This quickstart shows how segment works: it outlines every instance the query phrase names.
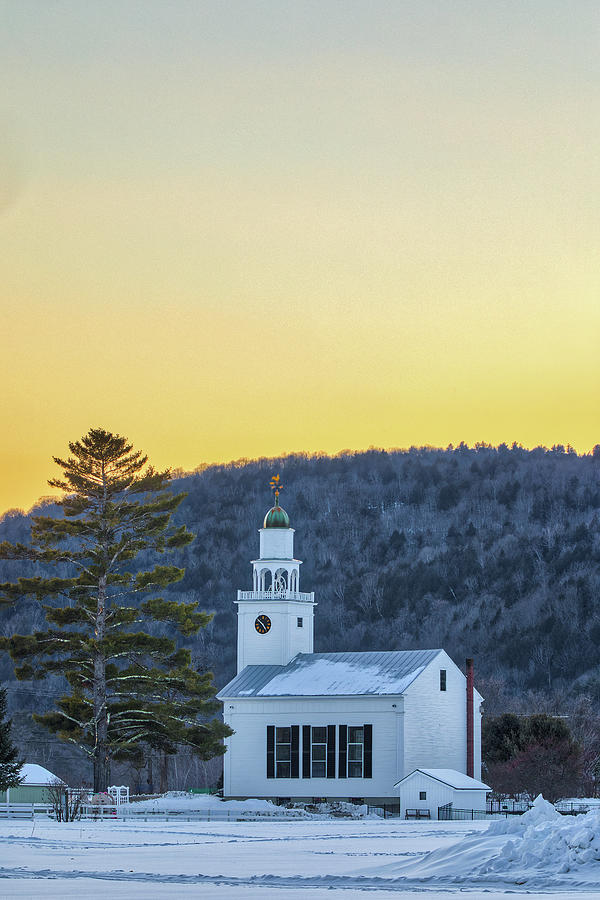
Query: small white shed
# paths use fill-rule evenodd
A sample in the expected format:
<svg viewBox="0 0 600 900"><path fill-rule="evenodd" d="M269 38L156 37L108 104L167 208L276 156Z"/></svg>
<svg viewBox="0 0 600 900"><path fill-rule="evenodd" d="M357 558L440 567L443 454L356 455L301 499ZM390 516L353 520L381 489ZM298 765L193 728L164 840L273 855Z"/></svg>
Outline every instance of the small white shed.
<svg viewBox="0 0 600 900"><path fill-rule="evenodd" d="M441 769L417 768L394 785L398 789L401 811L401 815L412 815L438 819L438 808L452 803L453 809L482 811L486 811L486 794L493 789L484 783L453 769Z"/></svg>

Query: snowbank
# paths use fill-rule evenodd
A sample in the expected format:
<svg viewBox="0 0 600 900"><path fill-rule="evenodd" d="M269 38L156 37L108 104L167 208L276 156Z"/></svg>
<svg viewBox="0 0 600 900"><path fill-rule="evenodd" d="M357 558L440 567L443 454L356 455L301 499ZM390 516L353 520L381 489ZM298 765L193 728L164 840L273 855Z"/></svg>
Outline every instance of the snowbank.
<svg viewBox="0 0 600 900"><path fill-rule="evenodd" d="M599 870L596 875L600 876L600 811L596 810L580 816L562 817L554 807L539 795L530 810L522 816L492 823L486 834L500 836L509 835L512 839L505 843L498 857L490 860L480 868L481 875L487 872L503 872L519 870L524 867L553 872L558 874L567 873L591 863Z"/></svg>
<svg viewBox="0 0 600 900"><path fill-rule="evenodd" d="M540 793L527 813L497 820L492 822L487 830L486 835L516 834L524 836L526 832L530 833L532 828L549 823L557 824L564 819L553 805L544 799Z"/></svg>
<svg viewBox="0 0 600 900"><path fill-rule="evenodd" d="M251 815L304 817L308 814L302 810L283 808L263 799L231 800L225 801L215 796L204 794L190 794L185 792L171 791L161 797L122 805L123 812L174 813L204 813L213 812L220 814L234 813L238 814L245 813Z"/></svg>
<svg viewBox="0 0 600 900"><path fill-rule="evenodd" d="M308 804L304 807L300 804L297 808L305 808L308 813L333 818L349 818L353 819L372 818L378 818L383 815L383 808L379 815L376 813L369 813L367 804L354 804L343 801L333 801L324 803Z"/></svg>
<svg viewBox="0 0 600 900"><path fill-rule="evenodd" d="M588 889L600 886L600 811L594 810L584 815L563 817L540 794L528 813L492 822L487 830L451 846L431 852L420 860L382 867L378 874L412 880L450 881L457 883L474 880L479 884L503 881L521 885L540 886L555 884L583 885Z"/></svg>
<svg viewBox="0 0 600 900"><path fill-rule="evenodd" d="M213 814L226 817L229 812L236 815L285 817L298 818L322 817L360 819L370 817L378 818L376 814L369 815L367 806L338 801L308 805L296 804L291 808L277 805L265 799L223 800L218 797L204 794L196 795L178 791L172 791L160 797L121 805L122 812L132 814L146 812L150 814L166 813L181 814Z"/></svg>

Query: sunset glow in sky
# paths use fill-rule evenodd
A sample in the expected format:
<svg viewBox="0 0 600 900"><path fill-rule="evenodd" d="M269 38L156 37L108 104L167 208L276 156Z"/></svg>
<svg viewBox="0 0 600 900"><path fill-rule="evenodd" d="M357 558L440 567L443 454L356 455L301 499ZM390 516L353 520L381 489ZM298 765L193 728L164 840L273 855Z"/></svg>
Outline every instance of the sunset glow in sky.
<svg viewBox="0 0 600 900"><path fill-rule="evenodd" d="M192 469L201 463L288 452L457 443L571 444L581 452L600 442L600 7L596 2L392 0L122 0L97 3L0 0L0 127L0 261L2 300L0 510L32 505L56 469L51 459L94 425L125 434L158 465Z"/></svg>

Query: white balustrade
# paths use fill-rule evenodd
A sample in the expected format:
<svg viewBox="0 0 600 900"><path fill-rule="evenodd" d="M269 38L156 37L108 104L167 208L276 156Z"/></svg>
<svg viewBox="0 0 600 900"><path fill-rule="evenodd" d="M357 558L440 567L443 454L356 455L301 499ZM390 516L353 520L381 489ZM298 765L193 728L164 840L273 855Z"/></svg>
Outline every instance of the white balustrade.
<svg viewBox="0 0 600 900"><path fill-rule="evenodd" d="M314 592L301 592L286 590L274 590L248 591L238 590L238 600L290 600L306 602L314 602Z"/></svg>

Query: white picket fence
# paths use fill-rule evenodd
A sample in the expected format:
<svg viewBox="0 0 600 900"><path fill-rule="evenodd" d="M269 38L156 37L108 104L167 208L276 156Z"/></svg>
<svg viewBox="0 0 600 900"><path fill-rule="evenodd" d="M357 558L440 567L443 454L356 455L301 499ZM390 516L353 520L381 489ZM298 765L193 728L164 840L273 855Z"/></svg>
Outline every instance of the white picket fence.
<svg viewBox="0 0 600 900"><path fill-rule="evenodd" d="M37 816L49 816L53 814L52 806L50 804L38 803L19 803L5 802L0 804L0 818L23 819L31 819Z"/></svg>
<svg viewBox="0 0 600 900"><path fill-rule="evenodd" d="M52 804L40 803L20 803L6 802L0 804L0 819L33 819L38 817L55 818L55 813ZM84 804L80 808L77 818L100 820L117 818L119 814L119 807L115 804L96 805L92 804Z"/></svg>
<svg viewBox="0 0 600 900"><path fill-rule="evenodd" d="M126 807L120 807L118 814L119 818L146 822L150 821L159 822L179 821L192 822L209 822L217 823L261 821L285 819L289 820L293 818L285 815L284 810L280 815L274 814L266 815L250 811L246 812L214 809L192 811L178 810L162 810L136 809L137 804L133 803Z"/></svg>
<svg viewBox="0 0 600 900"><path fill-rule="evenodd" d="M78 796L82 798L80 818L97 820L112 819L116 818L119 814L121 807L129 803L129 786L110 786L106 794L93 796L88 789L68 789L71 797ZM0 804L0 819L31 819L39 816L51 818L55 816L54 808L52 803L21 803L11 802L9 796L5 802Z"/></svg>
<svg viewBox="0 0 600 900"><path fill-rule="evenodd" d="M250 812L211 809L191 812L156 810L136 810L136 804L82 804L76 818L94 821L116 820L128 820L164 822L172 821L205 822L264 821L271 818L289 818L282 812L281 816L266 816ZM53 819L55 814L52 804L41 803L10 803L0 803L0 819L34 819L38 817Z"/></svg>

